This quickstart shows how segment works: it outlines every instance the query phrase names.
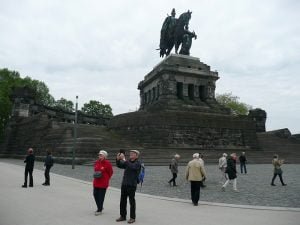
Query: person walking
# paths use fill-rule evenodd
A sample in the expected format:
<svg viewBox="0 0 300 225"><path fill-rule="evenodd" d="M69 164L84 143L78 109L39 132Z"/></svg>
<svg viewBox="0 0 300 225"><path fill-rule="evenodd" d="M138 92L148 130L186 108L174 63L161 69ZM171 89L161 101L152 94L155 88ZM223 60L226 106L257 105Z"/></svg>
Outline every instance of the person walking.
<svg viewBox="0 0 300 225"><path fill-rule="evenodd" d="M129 154L129 160L125 160L125 156L123 153L119 153L117 156L116 160L116 164L118 168L124 169L124 173L121 187L120 210L120 217L115 221L119 222L124 221L126 220L127 212L127 198L129 198L130 208L130 218L128 221L129 224L134 223L136 219L136 207L135 194L137 186L138 178L141 168L141 164L138 158L140 154L141 153L137 150L130 150Z"/></svg>
<svg viewBox="0 0 300 225"><path fill-rule="evenodd" d="M106 191L109 185L109 182L113 174L113 169L111 164L109 160L107 160L108 153L106 151L102 150L101 150L98 155L98 159L94 164L94 170L93 189L93 193L95 201L97 206L97 210L95 212L95 216L102 214L104 200L105 198Z"/></svg>
<svg viewBox="0 0 300 225"><path fill-rule="evenodd" d="M45 169L44 175L45 177L45 181L42 185L46 186L50 186L50 170L54 163L53 156L52 158L51 151L47 150L47 155L45 159L44 165Z"/></svg>
<svg viewBox="0 0 300 225"><path fill-rule="evenodd" d="M236 162L236 153L232 153L227 161L227 163L226 174L228 175L228 179L227 179L222 187L222 191L225 191L226 186L232 181L233 183L233 190L236 192L238 192L237 187L237 179Z"/></svg>
<svg viewBox="0 0 300 225"><path fill-rule="evenodd" d="M246 165L247 160L246 157L245 152L242 152L242 153L239 158L240 166L241 174L243 174L243 169L246 175L247 174L247 170Z"/></svg>
<svg viewBox="0 0 300 225"><path fill-rule="evenodd" d="M28 174L29 176L29 187L33 187L33 173L35 157L33 153L33 149L31 148L29 148L27 152L28 155L24 161L25 164L26 162L25 169L24 185L22 185L23 188L27 188L27 184Z"/></svg>
<svg viewBox="0 0 300 225"><path fill-rule="evenodd" d="M206 178L206 175L203 167L199 159L199 153L195 153L194 155L193 153L193 160L190 161L187 166L186 169L185 176L187 181L188 180L190 182L191 186L191 199L195 207L196 205L197 207L200 196L200 191L201 181Z"/></svg>
<svg viewBox="0 0 300 225"><path fill-rule="evenodd" d="M225 153L224 152L221 158L219 158L219 169L221 174L221 178L220 183L222 183L223 185L224 181L224 177L226 182L227 178L225 171L226 173L227 163L227 154Z"/></svg>
<svg viewBox="0 0 300 225"><path fill-rule="evenodd" d="M177 176L178 172L178 162L180 158L180 155L176 154L175 154L173 159L172 159L170 164L169 167L170 170L172 174L172 177L168 182L171 187L171 183L173 183L173 186L177 186L176 181Z"/></svg>
<svg viewBox="0 0 300 225"><path fill-rule="evenodd" d="M284 162L284 160L280 160L278 159L278 155L274 155L273 158L272 163L274 167L274 174L271 182L271 186L277 186L274 183L275 180L277 176L279 176L281 184L283 185L281 186L285 186L288 185L283 182L282 174L284 172L282 171L281 166Z"/></svg>

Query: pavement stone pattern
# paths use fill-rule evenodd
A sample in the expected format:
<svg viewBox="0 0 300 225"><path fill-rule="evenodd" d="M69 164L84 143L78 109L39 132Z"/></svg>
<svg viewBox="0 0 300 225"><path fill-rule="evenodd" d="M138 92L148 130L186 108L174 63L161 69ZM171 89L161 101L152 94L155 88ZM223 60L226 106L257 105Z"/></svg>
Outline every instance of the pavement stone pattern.
<svg viewBox="0 0 300 225"><path fill-rule="evenodd" d="M285 207L295 207L300 208L300 165L296 164L287 164L282 166L283 172L283 178L287 186L281 186L278 176L275 182L277 186L273 187L270 184L273 173L273 168L271 164L249 164L247 167L248 175L238 173L237 184L239 190L238 194L232 190L232 185L228 185L225 192L221 192L221 175L216 165L206 165L207 179L205 183L206 187L201 189L200 201L205 201L223 203L245 205L270 206ZM179 172L177 180L178 187L170 187L167 181L171 178L171 174L168 168L168 165L164 166L146 166L146 174L142 189L138 186L138 191L147 194L185 199L190 199L190 184L184 179L185 166L179 167ZM92 181L93 170L93 166L76 165L73 171L71 165L55 164L50 172L62 175L87 181ZM122 169L114 167L114 174L111 180L111 187L120 188L123 173ZM0 159L0 161L11 163L24 166L23 160L13 159ZM36 162L35 169L39 169L43 170L43 162ZM20 185L22 184L23 180L21 180ZM239 164L236 168L239 169Z"/></svg>

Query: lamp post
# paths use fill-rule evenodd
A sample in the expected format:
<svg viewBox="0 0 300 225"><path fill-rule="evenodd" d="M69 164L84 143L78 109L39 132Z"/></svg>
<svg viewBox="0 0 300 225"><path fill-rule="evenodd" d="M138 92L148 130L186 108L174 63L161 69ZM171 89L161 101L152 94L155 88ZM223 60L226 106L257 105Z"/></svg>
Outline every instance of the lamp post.
<svg viewBox="0 0 300 225"><path fill-rule="evenodd" d="M75 112L74 127L74 135L73 144L72 159L72 169L76 168L75 167L75 153L77 141L77 119L78 103L78 96L76 96Z"/></svg>

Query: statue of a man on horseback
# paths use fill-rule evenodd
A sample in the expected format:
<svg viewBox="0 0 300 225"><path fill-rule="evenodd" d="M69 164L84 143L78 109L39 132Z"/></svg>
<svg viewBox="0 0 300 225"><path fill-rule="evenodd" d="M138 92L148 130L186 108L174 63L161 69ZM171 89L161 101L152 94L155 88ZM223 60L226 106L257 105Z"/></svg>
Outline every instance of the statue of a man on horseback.
<svg viewBox="0 0 300 225"><path fill-rule="evenodd" d="M192 42L192 38L197 38L197 36L194 32L190 32L188 29L189 21L191 17L192 12L188 11L180 15L180 16L177 20L175 17L176 14L175 9L173 9L170 16L167 17L164 22L161 29L160 45L158 50L160 50L160 57L168 56L175 45L175 52L177 55L179 47L181 44L181 49L179 53L180 54L189 55Z"/></svg>

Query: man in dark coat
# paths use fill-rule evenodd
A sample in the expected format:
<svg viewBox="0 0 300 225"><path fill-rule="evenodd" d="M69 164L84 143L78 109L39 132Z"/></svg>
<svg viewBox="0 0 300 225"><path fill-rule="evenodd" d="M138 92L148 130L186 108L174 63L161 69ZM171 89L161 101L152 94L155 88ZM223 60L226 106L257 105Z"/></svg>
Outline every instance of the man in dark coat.
<svg viewBox="0 0 300 225"><path fill-rule="evenodd" d="M120 217L116 220L117 222L124 221L126 220L127 210L127 199L129 196L130 208L130 218L127 223L134 223L136 218L136 209L135 194L138 181L138 177L141 169L141 164L138 159L139 153L139 151L135 150L130 150L130 156L129 160L125 160L125 156L122 152L117 155L116 163L117 167L122 168L120 169L125 169L124 172L121 189L120 210Z"/></svg>
<svg viewBox="0 0 300 225"><path fill-rule="evenodd" d="M25 170L25 178L24 185L22 185L23 188L27 188L27 183L28 173L29 175L29 179L30 177L29 183L29 187L33 187L33 175L32 175L33 173L35 157L33 153L33 149L31 148L28 149L28 154L25 160L24 159L24 163L26 163Z"/></svg>
<svg viewBox="0 0 300 225"><path fill-rule="evenodd" d="M227 165L226 172L225 172L228 176L228 178L222 187L222 191L225 191L226 186L232 181L233 183L233 190L237 192L238 192L237 187L237 179L236 162L236 157L237 159L236 153L232 153L227 161Z"/></svg>
<svg viewBox="0 0 300 225"><path fill-rule="evenodd" d="M245 152L242 152L242 155L240 155L239 160L240 164L241 174L243 173L243 168L246 175L247 174L247 170L246 165L247 160L246 157Z"/></svg>
<svg viewBox="0 0 300 225"><path fill-rule="evenodd" d="M51 154L51 151L47 150L47 155L45 159L44 168L45 166L45 174L44 172L45 177L45 181L42 185L46 186L50 186L50 170L54 163L54 161Z"/></svg>

